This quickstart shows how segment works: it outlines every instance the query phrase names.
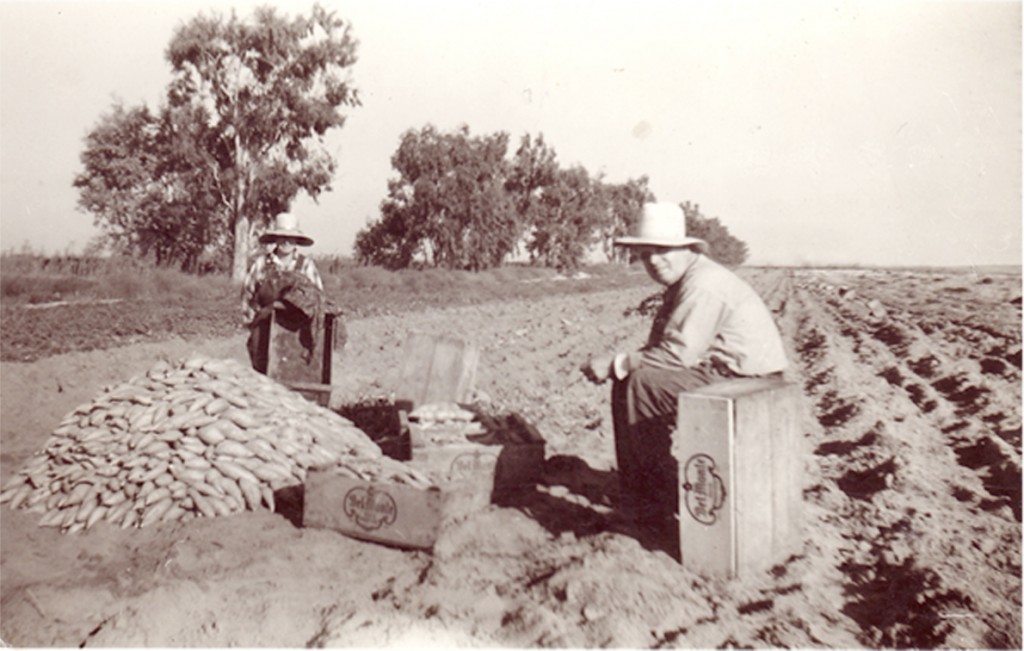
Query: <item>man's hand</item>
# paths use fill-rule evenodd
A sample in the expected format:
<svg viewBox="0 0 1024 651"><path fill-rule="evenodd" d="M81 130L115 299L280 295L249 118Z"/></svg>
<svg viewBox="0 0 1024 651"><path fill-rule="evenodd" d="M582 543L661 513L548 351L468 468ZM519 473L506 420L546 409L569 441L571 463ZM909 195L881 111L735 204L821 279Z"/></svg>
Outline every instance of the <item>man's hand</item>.
<svg viewBox="0 0 1024 651"><path fill-rule="evenodd" d="M252 319L248 323L249 327L256 325L262 321L270 318L274 310L274 305L265 305L259 308L255 313Z"/></svg>
<svg viewBox="0 0 1024 651"><path fill-rule="evenodd" d="M580 369L587 379L596 384L600 384L606 381L612 374L613 355L601 355L593 357L582 365Z"/></svg>

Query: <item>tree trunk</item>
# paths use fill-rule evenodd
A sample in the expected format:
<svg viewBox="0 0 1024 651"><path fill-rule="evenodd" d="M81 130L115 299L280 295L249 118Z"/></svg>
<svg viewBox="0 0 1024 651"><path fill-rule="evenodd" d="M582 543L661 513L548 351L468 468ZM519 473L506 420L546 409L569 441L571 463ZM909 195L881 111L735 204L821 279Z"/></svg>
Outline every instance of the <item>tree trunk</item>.
<svg viewBox="0 0 1024 651"><path fill-rule="evenodd" d="M234 250L232 272L232 280L237 283L244 282L248 267L248 261L250 230L250 221L246 211L242 210L242 206L247 205L245 193L245 177L242 170L249 171L249 160L241 144L241 134L237 128L238 122L238 104L236 91L232 103L232 124L236 125L233 141L234 149L235 179L232 201L232 211L234 219Z"/></svg>
<svg viewBox="0 0 1024 651"><path fill-rule="evenodd" d="M232 280L236 282L240 282L244 281L248 268L249 237L250 233L249 222L248 218L239 214L235 222L234 237L234 245L232 275Z"/></svg>

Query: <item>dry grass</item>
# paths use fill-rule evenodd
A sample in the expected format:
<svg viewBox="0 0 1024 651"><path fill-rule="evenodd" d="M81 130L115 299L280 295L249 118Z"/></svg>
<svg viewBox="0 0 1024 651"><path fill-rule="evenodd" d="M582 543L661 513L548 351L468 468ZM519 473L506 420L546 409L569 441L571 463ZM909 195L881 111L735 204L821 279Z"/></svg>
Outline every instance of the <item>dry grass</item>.
<svg viewBox="0 0 1024 651"><path fill-rule="evenodd" d="M230 288L229 279L217 276L194 276L173 269L161 268L125 258L103 258L79 256L46 256L22 253L16 254L6 253L0 256L0 294L6 304L36 304L60 301L123 300L172 298L199 299L221 295Z"/></svg>
<svg viewBox="0 0 1024 651"><path fill-rule="evenodd" d="M558 291L575 292L633 283L637 275L620 266L606 265L589 268L571 283L557 282L566 279L551 269L514 265L477 273L436 269L412 269L392 271L377 267L358 266L348 259L337 257L317 257L317 262L329 296L358 312L372 312L430 305L470 304L506 298L551 294L553 283L558 283ZM0 256L0 294L7 305L106 300L149 300L207 302L235 299L239 288L224 275L199 276L123 258L99 258L6 253Z"/></svg>

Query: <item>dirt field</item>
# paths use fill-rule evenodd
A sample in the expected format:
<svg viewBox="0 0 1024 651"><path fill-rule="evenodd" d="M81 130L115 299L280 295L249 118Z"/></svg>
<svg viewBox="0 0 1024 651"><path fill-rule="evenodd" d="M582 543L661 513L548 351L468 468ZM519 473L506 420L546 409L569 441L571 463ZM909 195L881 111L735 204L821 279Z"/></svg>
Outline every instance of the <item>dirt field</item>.
<svg viewBox="0 0 1024 651"><path fill-rule="evenodd" d="M549 441L544 482L533 495L482 511L447 528L433 553L403 551L297 526L278 513L249 513L125 531L102 524L75 536L36 526L38 515L0 508L0 638L14 646L265 646L766 647L1021 647L1021 279L1019 270L979 272L844 270L746 270L746 275L767 300L787 341L792 367L787 375L804 389L803 549L767 572L728 582L703 579L658 550L646 548L615 513L616 483L607 386L593 387L576 370L590 352L640 345L650 318L637 309L656 287L351 320L342 384L348 401L387 395L395 388L403 341L408 332L454 333L476 340L482 348L477 384L482 399L525 415ZM191 352L244 359L243 338L213 340L175 340L1 364L0 482L40 449L62 416L110 384Z"/></svg>

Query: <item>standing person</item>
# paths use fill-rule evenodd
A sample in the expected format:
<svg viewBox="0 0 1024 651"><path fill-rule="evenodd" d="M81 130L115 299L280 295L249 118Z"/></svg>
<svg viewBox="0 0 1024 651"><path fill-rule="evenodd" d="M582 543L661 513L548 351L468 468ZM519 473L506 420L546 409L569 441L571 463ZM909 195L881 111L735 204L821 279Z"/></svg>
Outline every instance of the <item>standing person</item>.
<svg viewBox="0 0 1024 651"><path fill-rule="evenodd" d="M261 324L270 317L275 303L287 292L299 288L308 289L307 294L323 295L323 283L313 259L296 251L298 246L311 246L314 240L300 231L297 218L293 214L286 213L276 216L274 226L260 236L259 243L268 247L266 253L257 257L250 265L242 291L243 322L251 329L247 346L253 366L260 369L258 361L258 331Z"/></svg>
<svg viewBox="0 0 1024 651"><path fill-rule="evenodd" d="M596 355L582 365L581 370L590 381L600 384L609 379L613 381L611 401L616 452L623 506L632 513L639 524L654 525L667 524L678 509L677 466L671 455L671 437L676 424L678 394L709 384L736 377L760 377L780 375L787 365L782 340L771 314L755 290L731 271L707 257L707 242L686 235L685 215L677 204L648 202L645 206L635 235L616 239L615 245L631 248L643 263L649 277L666 287L661 306L655 317L646 345L635 351Z"/></svg>

